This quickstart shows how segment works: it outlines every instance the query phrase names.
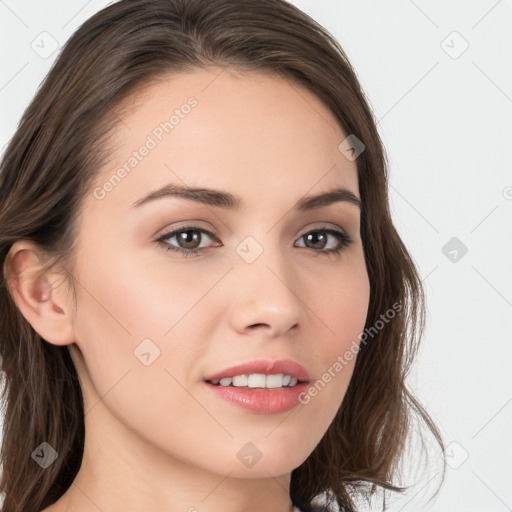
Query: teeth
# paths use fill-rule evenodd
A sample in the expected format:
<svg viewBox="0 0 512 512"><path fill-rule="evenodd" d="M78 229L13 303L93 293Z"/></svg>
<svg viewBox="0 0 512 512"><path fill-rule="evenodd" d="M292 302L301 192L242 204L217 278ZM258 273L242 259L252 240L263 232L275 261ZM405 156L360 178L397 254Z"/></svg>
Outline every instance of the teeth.
<svg viewBox="0 0 512 512"><path fill-rule="evenodd" d="M247 384L249 388L254 388L258 387L263 388L261 387L266 387L266 375L264 374L251 374L248 376L248 380Z"/></svg>
<svg viewBox="0 0 512 512"><path fill-rule="evenodd" d="M248 375L244 374L231 377L223 378L217 381L212 381L212 383L224 387L229 386L238 387L261 388L266 388L271 389L285 387L291 387L296 385L299 380L295 377L291 377L290 375L276 374L267 375L263 374L250 374Z"/></svg>
<svg viewBox="0 0 512 512"><path fill-rule="evenodd" d="M266 376L265 385L265 387L270 388L278 388L283 386L284 377L281 373L276 375L270 375Z"/></svg>
<svg viewBox="0 0 512 512"><path fill-rule="evenodd" d="M241 375L237 376L234 376L232 380L233 380L233 386L238 387L246 387L248 384L248 376L246 375Z"/></svg>

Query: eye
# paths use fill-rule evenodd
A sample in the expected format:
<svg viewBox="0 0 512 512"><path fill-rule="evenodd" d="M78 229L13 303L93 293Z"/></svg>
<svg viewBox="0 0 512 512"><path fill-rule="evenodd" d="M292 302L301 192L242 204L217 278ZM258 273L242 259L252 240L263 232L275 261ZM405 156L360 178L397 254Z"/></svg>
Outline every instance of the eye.
<svg viewBox="0 0 512 512"><path fill-rule="evenodd" d="M201 244L205 234L210 238L214 238L214 234L206 229L195 226L185 226L178 229L166 233L156 240L157 243L163 245L164 249L169 251L181 253L187 255L198 254L206 247ZM174 246L167 242L169 240L175 239L179 246Z"/></svg>
<svg viewBox="0 0 512 512"><path fill-rule="evenodd" d="M330 228L320 228L308 232L301 236L299 240L305 239L309 245L307 247L319 250L315 251L322 254L333 254L331 253L339 254L353 242L352 238L348 234L341 230ZM329 237L335 241L331 241L331 246L328 248L324 248L329 245Z"/></svg>
<svg viewBox="0 0 512 512"><path fill-rule="evenodd" d="M208 243L203 243L205 234L207 238L214 239L216 235L208 230L197 226L183 226L179 228L168 232L157 239L156 243L160 244L166 250L183 254L186 256L197 255L204 251L208 247ZM312 248L314 252L321 254L339 254L353 242L352 238L346 233L340 229L328 228L319 228L308 232L301 236L299 240L306 239L308 246L304 245L300 247ZM176 238L175 242L171 241ZM221 243L216 246L222 245Z"/></svg>

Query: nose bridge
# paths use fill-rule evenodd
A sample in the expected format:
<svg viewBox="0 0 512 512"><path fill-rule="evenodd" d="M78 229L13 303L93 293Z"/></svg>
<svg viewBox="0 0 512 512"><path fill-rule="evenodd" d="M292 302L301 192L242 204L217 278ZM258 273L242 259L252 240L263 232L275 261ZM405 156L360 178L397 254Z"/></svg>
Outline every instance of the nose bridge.
<svg viewBox="0 0 512 512"><path fill-rule="evenodd" d="M296 289L298 284L294 279L292 266L286 260L286 255L282 252L280 244L271 236L266 236L263 244L251 236L247 236L237 247L238 260L235 266L234 278L237 286L236 297L236 303L233 309L233 324L239 331L262 324L271 328L274 334L284 333L299 322L302 311L301 302Z"/></svg>

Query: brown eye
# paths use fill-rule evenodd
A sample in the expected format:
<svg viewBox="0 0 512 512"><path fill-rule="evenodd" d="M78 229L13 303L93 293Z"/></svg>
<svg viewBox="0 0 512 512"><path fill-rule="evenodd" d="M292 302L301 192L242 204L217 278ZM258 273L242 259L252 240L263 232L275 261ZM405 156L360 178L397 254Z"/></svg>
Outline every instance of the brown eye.
<svg viewBox="0 0 512 512"><path fill-rule="evenodd" d="M212 239L216 237L212 232L196 226L185 226L166 233L156 240L159 244L163 245L166 250L181 253L187 255L196 255L208 248L208 240L203 244L205 237ZM305 244L301 246L306 248L313 249L313 251L322 254L338 254L352 243L351 237L344 232L330 228L313 230L301 236L298 240L305 240ZM172 239L176 239L173 243ZM325 248L330 245L332 247Z"/></svg>
<svg viewBox="0 0 512 512"><path fill-rule="evenodd" d="M351 237L344 232L333 229L319 229L311 231L303 235L300 239L304 239L306 241L304 247L313 249L321 253L340 253L342 249L348 246L352 243ZM326 247L330 242L329 237L334 238L334 245L326 249Z"/></svg>
<svg viewBox="0 0 512 512"><path fill-rule="evenodd" d="M205 238L214 238L214 234L207 230L194 226L186 226L166 233L156 240L159 244L163 245L166 250L178 252L186 254L197 254L207 247L207 244L201 246ZM176 238L175 242L171 241Z"/></svg>

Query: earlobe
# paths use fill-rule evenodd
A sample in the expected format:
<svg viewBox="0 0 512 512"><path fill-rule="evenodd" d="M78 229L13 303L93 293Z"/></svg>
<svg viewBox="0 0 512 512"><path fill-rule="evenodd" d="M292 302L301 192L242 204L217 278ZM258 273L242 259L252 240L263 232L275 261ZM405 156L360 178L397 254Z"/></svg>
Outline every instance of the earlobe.
<svg viewBox="0 0 512 512"><path fill-rule="evenodd" d="M4 274L8 289L17 307L36 332L47 342L57 345L65 345L75 342L70 308L67 303L68 295L68 284L63 275L53 271L43 272L43 254L35 243L23 239L13 244L7 256L4 266Z"/></svg>

